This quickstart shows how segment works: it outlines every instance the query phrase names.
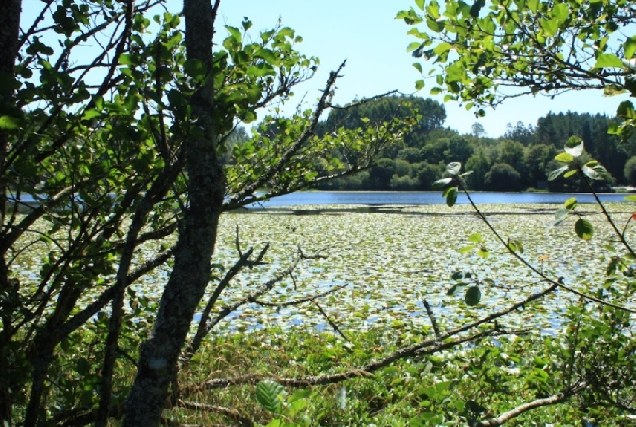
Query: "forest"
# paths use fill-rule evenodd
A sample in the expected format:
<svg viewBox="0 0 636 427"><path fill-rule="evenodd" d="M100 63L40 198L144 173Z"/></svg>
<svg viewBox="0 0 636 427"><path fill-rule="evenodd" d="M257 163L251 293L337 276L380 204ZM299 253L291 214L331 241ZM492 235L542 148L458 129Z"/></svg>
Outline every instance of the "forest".
<svg viewBox="0 0 636 427"><path fill-rule="evenodd" d="M468 188L475 191L517 192L522 191L585 192L590 190L579 180L548 179L549 172L559 167L554 158L571 136L577 136L583 140L587 157L597 159L608 171L603 180L595 182L595 189L602 192L611 192L611 187L636 185L636 139L625 141L607 132L619 119L604 115L574 112L560 113L549 112L534 125L521 122L508 125L504 136L488 137L477 118L470 134L463 134L444 126L446 115L443 105L431 99L405 96L393 96L365 104L351 110L335 109L321 125L320 130L323 134L342 127L355 129L395 117L406 117L412 113L419 118L418 124L398 143L381 151L375 164L367 170L355 175L327 182L316 187L322 190L410 191L430 191L434 182L442 175L448 163L458 161L465 165L465 169L474 172L467 178Z"/></svg>

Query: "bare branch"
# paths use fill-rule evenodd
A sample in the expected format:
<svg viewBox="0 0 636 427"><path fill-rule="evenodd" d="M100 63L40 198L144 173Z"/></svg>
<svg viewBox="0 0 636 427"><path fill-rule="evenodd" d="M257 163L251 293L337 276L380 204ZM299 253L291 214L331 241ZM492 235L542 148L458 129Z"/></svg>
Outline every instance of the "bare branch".
<svg viewBox="0 0 636 427"><path fill-rule="evenodd" d="M432 326L434 331L435 337L439 340L440 335L440 331L437 324L434 314L427 300L423 300L423 304L429 317Z"/></svg>
<svg viewBox="0 0 636 427"><path fill-rule="evenodd" d="M180 400L177 405L179 407L204 412L210 412L220 414L230 418L238 422L241 427L255 427L255 422L239 412L238 410L224 407Z"/></svg>
<svg viewBox="0 0 636 427"><path fill-rule="evenodd" d="M578 392L585 388L586 384L583 383L574 388L546 398L538 399L534 401L523 404L509 411L502 414L498 417L489 419L484 421L479 421L474 424L475 427L492 427L499 426L520 415L535 408L552 405L565 401Z"/></svg>
<svg viewBox="0 0 636 427"><path fill-rule="evenodd" d="M350 343L352 343L351 342L335 323L327 314L318 303L319 302L315 302L314 304L318 309L319 311L327 321L334 331L338 333L344 340ZM349 350L348 347L347 350Z"/></svg>
<svg viewBox="0 0 636 427"><path fill-rule="evenodd" d="M274 307L281 308L300 305L304 303L311 302L328 295L336 292L350 285L348 283L343 285L339 285L324 292L305 298L290 301L280 302L270 302L259 300L253 300L258 304L264 306Z"/></svg>

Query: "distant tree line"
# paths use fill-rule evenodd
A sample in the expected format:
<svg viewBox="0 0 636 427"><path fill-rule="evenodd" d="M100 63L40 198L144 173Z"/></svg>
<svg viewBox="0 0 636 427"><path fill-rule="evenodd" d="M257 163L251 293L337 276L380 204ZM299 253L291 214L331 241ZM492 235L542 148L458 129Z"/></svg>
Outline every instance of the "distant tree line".
<svg viewBox="0 0 636 427"><path fill-rule="evenodd" d="M584 141L587 155L601 162L610 173L605 181L596 182L597 189L606 191L616 185L636 185L636 142L632 140L623 144L617 136L607 133L615 119L606 115L570 112L556 114L551 112L539 120L535 126L522 123L509 124L504 135L496 138L487 137L478 121L470 134L463 134L444 126L446 113L443 105L433 100L407 96L394 96L367 103L352 109L334 109L326 120L317 128L321 135L335 132L342 127L347 129L371 127L391 118L419 114L420 125L412 132L404 136L401 143L384 149L373 167L361 173L317 185L320 190L419 191L431 190L432 183L443 175L446 164L452 161L461 162L474 173L467 178L470 189L481 191L524 191L530 189L541 189L556 192L588 191L582 182L569 179L547 180L548 174L559 166L553 159L570 137L576 135ZM347 153L342 152L341 156L346 159Z"/></svg>
<svg viewBox="0 0 636 427"><path fill-rule="evenodd" d="M352 108L342 107L333 109L326 120L320 123L316 130L318 137L323 138L344 129L369 129L396 118L419 117L419 125L411 132L403 136L401 142L384 148L372 167L359 173L317 184L316 188L322 190L407 191L431 191L432 184L444 174L448 162L459 161L465 165L464 170L474 171L467 179L470 190L510 192L532 190L548 190L554 192L569 192L588 191L584 183L576 179L559 179L548 181L549 173L561 166L553 159L571 136L578 136L584 141L586 153L582 156L598 160L609 172L607 179L593 183L599 191L609 191L612 186L636 186L636 142L634 138L625 142L608 132L617 119L605 115L573 112L561 113L550 113L539 119L536 125L522 123L508 124L505 134L496 138L488 137L480 122L474 123L468 135L444 126L446 113L443 105L434 100L410 96L392 96L371 101ZM251 144L251 136L239 126L226 140L228 154L244 144ZM259 135L274 138L281 130L270 124L263 124L257 131ZM351 156L360 155L336 149L343 164L352 160Z"/></svg>

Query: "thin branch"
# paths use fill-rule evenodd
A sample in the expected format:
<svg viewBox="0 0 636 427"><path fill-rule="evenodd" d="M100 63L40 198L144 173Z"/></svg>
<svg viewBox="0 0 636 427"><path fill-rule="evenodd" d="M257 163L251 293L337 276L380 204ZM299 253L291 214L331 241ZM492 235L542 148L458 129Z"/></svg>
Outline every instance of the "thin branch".
<svg viewBox="0 0 636 427"><path fill-rule="evenodd" d="M241 427L255 427L255 422L235 409L201 403L179 400L176 406L188 409L204 412L221 414L238 422Z"/></svg>
<svg viewBox="0 0 636 427"><path fill-rule="evenodd" d="M434 314L427 300L423 300L423 304L429 317L432 326L434 331L435 336L439 341L440 335L440 331L437 324Z"/></svg>
<svg viewBox="0 0 636 427"><path fill-rule="evenodd" d="M279 282L285 277L291 274L296 267L300 260L298 256L288 268L278 274L273 278L266 282L262 286L245 297L226 307L209 323L208 330L210 330L226 317L240 307L248 303L256 302L256 299L263 295L272 289L275 284Z"/></svg>
<svg viewBox="0 0 636 427"><path fill-rule="evenodd" d="M489 419L484 421L480 421L474 424L475 427L492 427L499 426L520 415L526 412L536 408L557 404L565 401L575 394L585 388L586 384L583 383L574 388L546 398L538 399L534 401L523 404L509 411L502 414L498 417Z"/></svg>
<svg viewBox="0 0 636 427"><path fill-rule="evenodd" d="M470 195L470 193L465 189L464 185L460 181L459 188L463 191L472 207L480 218L495 236L504 246L509 253L533 272L548 282L580 297L617 309L636 314L636 309L632 309L606 301L574 289L572 287L565 285L561 279L555 280L547 276L540 270L531 264L523 257L513 250L512 250L510 246L486 218L485 216L477 206Z"/></svg>
<svg viewBox="0 0 636 427"><path fill-rule="evenodd" d="M327 374L294 378L286 378L272 377L256 374L252 374L236 377L211 379L199 385L187 387L183 390L184 395L188 395L205 390L225 388L231 386L252 385L265 380L273 380L286 387L303 387L332 384L358 377L372 377L374 372L390 365L397 360L418 355L431 354L450 349L480 339L491 336L499 336L514 333L513 331L493 330L486 330L473 335L442 343L435 340L427 340L412 346L403 348L380 360L374 360L361 368L334 374Z"/></svg>
<svg viewBox="0 0 636 427"><path fill-rule="evenodd" d="M304 303L311 302L328 295L336 292L350 285L348 283L343 285L339 285L335 287L321 293L308 297L290 301L280 302L271 302L259 300L254 300L254 302L262 306L281 308L300 305Z"/></svg>
<svg viewBox="0 0 636 427"><path fill-rule="evenodd" d="M319 311L327 321L334 331L338 333L344 340L350 343L352 343L351 342L347 337L341 330L337 325L327 314L318 303L319 302L315 302L314 304L318 309Z"/></svg>

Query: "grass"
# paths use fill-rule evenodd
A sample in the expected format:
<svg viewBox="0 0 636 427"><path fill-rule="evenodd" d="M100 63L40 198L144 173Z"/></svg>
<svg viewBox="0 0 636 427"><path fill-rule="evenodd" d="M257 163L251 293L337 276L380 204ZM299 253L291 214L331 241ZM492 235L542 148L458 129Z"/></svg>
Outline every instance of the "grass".
<svg viewBox="0 0 636 427"><path fill-rule="evenodd" d="M241 299L287 267L302 247L303 254L322 254L322 258L302 260L293 274L284 276L261 301L272 304L288 303L342 285L347 287L313 302L282 307L263 306L253 302L240 307L235 316L221 321L192 360L180 367L179 386L184 392L211 379L239 377L252 374L274 379L350 371L409 344L433 337L431 322L424 309L423 300L431 304L441 330L448 330L499 309L542 288L543 284L501 248L466 204L447 209L444 205L345 210L336 206L302 206L303 216L281 211L225 214L222 218L214 261L217 281L237 258L236 242L243 251L271 244L263 264L238 273L219 301L215 313ZM309 387L302 397L287 388L279 414L271 413L257 398L257 382L183 394L182 400L200 405L166 410L166 417L186 424L229 425L236 417L220 414L221 408L231 408L263 425L279 418L290 425L334 426L363 425L388 426L451 425L496 414L559 389L566 358L556 350L563 348L565 308L577 298L561 293L507 316L502 326L530 328L531 335L490 340L425 357L408 357L372 374L337 384ZM567 284L586 292L596 292L603 281L610 256L603 246L613 237L596 207L586 204L579 213L595 224L593 242L584 242L574 236L574 219L554 228L554 206L482 206L487 218L504 236L523 240L525 258L549 275L564 278ZM89 408L97 402L100 365L108 317L104 313L62 345L63 354L51 375L57 375L51 398L53 408L59 401ZM134 375L139 344L149 332L158 298L170 269L167 265L146 276L130 288L136 292L125 304L129 311L124 325L117 373L115 402L123 402ZM585 416L575 404L540 409L510 425L544 425L558 419L561 425L576 425ZM24 288L37 277L45 259L41 242L17 259ZM461 253L473 233L481 233L491 256L483 259L473 251ZM476 307L465 304L464 290L470 286L480 286L482 297ZM623 224L633 211L630 204L610 204L619 224ZM137 253L136 265L156 254L159 243L147 244ZM631 278L617 276L611 285L618 290L630 285ZM330 321L345 333L347 341L332 330ZM635 238L629 227L627 239Z"/></svg>

